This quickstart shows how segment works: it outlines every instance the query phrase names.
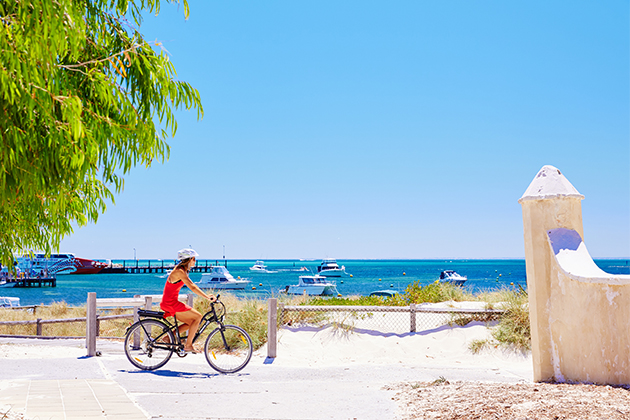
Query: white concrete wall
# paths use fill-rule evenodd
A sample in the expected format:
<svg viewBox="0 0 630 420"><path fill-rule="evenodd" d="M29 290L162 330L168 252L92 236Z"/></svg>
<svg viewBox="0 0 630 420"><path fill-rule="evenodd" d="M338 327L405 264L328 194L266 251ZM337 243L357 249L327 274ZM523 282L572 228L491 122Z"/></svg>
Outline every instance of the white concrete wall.
<svg viewBox="0 0 630 420"><path fill-rule="evenodd" d="M630 384L630 276L614 276L600 270L592 260L583 241L581 202L583 198L558 170L551 166L544 166L520 200L523 212L525 250L532 336L532 348L534 381L589 382L608 384Z"/></svg>

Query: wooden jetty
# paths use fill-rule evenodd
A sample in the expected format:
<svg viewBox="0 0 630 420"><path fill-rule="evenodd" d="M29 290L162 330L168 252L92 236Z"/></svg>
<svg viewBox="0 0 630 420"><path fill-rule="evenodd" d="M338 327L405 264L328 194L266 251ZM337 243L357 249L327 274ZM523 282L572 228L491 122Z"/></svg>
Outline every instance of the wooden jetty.
<svg viewBox="0 0 630 420"><path fill-rule="evenodd" d="M102 270L101 273L126 273L137 274L160 273L165 273L173 269L174 265L170 263L165 264L164 261L153 261L149 260L145 261L141 265L139 260L135 260L129 265L127 261L123 260L121 266L109 267ZM208 260L198 260L195 266L189 271L196 273L206 273L211 271L213 266L219 265L218 260L213 262Z"/></svg>
<svg viewBox="0 0 630 420"><path fill-rule="evenodd" d="M54 277L41 278L33 277L23 277L25 278L20 278L9 280L7 280L7 283L15 283L15 287L23 288L40 287L56 287L56 278Z"/></svg>

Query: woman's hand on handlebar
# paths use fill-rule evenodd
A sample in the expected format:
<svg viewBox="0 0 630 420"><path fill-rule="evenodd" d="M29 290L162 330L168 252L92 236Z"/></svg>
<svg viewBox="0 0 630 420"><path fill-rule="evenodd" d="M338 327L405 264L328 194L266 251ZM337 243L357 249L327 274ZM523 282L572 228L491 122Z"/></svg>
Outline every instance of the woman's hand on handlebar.
<svg viewBox="0 0 630 420"><path fill-rule="evenodd" d="M214 294L209 294L208 296L208 300L213 303L217 301L218 300L218 296L212 295Z"/></svg>

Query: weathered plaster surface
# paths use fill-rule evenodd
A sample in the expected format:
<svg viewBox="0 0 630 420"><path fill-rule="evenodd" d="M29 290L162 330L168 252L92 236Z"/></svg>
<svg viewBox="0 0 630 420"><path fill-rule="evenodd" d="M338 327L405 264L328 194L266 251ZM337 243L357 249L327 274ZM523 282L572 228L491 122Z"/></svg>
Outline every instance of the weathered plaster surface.
<svg viewBox="0 0 630 420"><path fill-rule="evenodd" d="M630 276L609 274L599 269L592 259L583 241L581 202L583 197L555 167L545 166L540 171L520 200L523 211L524 236L532 337L532 354L535 381L592 382L610 384L630 384Z"/></svg>

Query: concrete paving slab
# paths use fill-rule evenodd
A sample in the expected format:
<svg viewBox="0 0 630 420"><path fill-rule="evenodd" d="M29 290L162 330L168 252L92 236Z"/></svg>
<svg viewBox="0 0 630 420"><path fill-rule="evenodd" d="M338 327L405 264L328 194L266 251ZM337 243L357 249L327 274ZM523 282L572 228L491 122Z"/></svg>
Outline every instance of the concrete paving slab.
<svg viewBox="0 0 630 420"><path fill-rule="evenodd" d="M392 398L394 392L384 390L383 386L404 381L431 381L441 377L451 380L506 382L531 382L531 371L462 366L350 364L346 366L324 367L288 367L268 362L257 356L240 374L222 375L212 370L203 356L194 355L184 358L173 358L164 368L154 371L141 371L132 366L125 357L121 342L98 341L97 348L103 353L102 357L71 357L48 360L44 366L39 359L0 360L0 403L12 402L16 408L35 404L36 399L60 394L72 409L64 414L74 416L76 406L98 404L110 420L137 420L150 418L163 420L254 419L258 420L283 419L307 420L314 419L394 419L397 408ZM81 390L74 396L69 396L71 389ZM82 342L62 345L74 346L86 344ZM51 413L39 416L50 420ZM30 393L29 387L38 392ZM92 401L87 390L92 393Z"/></svg>
<svg viewBox="0 0 630 420"><path fill-rule="evenodd" d="M12 407L14 411L23 412L28 418L65 419L109 418L110 415L121 416L131 420L145 420L149 417L130 399L115 381L110 380L106 381L100 380L94 384L97 390L112 400L100 402L97 394L92 391L92 385L90 380L82 379L68 379L64 380L22 380L12 381L9 385L5 379L0 387L0 404Z"/></svg>

